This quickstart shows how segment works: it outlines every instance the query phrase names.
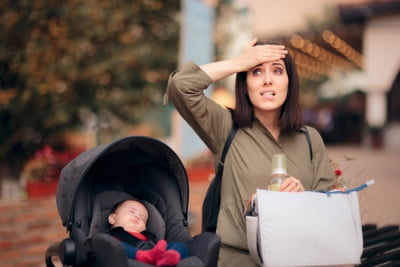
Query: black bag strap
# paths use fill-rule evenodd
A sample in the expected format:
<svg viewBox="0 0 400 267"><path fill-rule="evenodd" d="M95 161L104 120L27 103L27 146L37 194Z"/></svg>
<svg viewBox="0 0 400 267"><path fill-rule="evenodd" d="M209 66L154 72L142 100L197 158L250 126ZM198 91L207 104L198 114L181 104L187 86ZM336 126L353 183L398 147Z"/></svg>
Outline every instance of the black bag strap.
<svg viewBox="0 0 400 267"><path fill-rule="evenodd" d="M311 162L313 159L313 155L311 139L309 132L306 126L303 126L301 129L305 135L308 145L310 157Z"/></svg>
<svg viewBox="0 0 400 267"><path fill-rule="evenodd" d="M238 128L238 126L234 123L226 140L224 145L220 160L218 164L217 169L216 175L214 179L221 179L224 166L224 163L226 155L233 140Z"/></svg>
<svg viewBox="0 0 400 267"><path fill-rule="evenodd" d="M220 196L221 190L222 176L224 165L225 158L231 144L238 128L239 127L234 123L226 140L222 151L220 160L218 164L215 176L212 180L210 184L206 193L205 198L203 202L202 213L202 232L214 232L215 234L217 223L219 210L220 208Z"/></svg>

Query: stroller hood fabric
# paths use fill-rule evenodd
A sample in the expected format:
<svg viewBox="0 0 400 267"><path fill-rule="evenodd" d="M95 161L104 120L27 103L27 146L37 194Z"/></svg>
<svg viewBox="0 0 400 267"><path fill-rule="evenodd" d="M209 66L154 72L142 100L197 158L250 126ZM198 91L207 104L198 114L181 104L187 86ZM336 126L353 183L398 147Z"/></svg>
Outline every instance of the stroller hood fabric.
<svg viewBox="0 0 400 267"><path fill-rule="evenodd" d="M95 168L96 163L107 157L112 159L115 158L115 162L120 166L124 166L137 165L155 162L162 165L176 178L176 182L179 188L182 211L184 215L185 219L187 219L189 192L187 173L180 159L172 149L164 143L158 140L149 137L141 136L131 136L116 141L110 144L97 146L82 153L64 167L61 173L56 196L56 203L63 225L68 228L73 219L74 210L77 204L77 193L81 188L85 178L92 168ZM124 152L123 157L112 157L120 152ZM134 177L131 179L138 179Z"/></svg>

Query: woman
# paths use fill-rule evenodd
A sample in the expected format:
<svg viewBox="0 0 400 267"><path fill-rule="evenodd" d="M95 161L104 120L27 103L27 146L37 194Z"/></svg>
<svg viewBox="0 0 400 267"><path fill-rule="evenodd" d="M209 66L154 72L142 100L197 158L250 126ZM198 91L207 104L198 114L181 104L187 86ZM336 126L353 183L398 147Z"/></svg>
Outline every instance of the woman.
<svg viewBox="0 0 400 267"><path fill-rule="evenodd" d="M281 185L280 191L297 192L308 190L322 190L330 188L333 184L333 172L330 166L323 141L319 134L314 128L308 127L310 133L314 159L310 159L307 142L301 129L303 122L299 101L299 84L294 62L283 46L258 42L254 38L238 57L199 66L191 62L186 65L178 72L172 73L168 85L168 95L181 115L185 119L213 153L215 164L219 159L225 140L234 122L239 126L238 130L226 157L222 179L221 198L221 206L218 219L217 232L221 237L222 241L218 266L252 266L253 263L249 255L246 238L244 212L246 203L258 188L268 188L271 177L271 159L275 153L284 153L287 158L288 176ZM236 73L236 105L233 111L225 109L204 95L203 90L213 83Z"/></svg>

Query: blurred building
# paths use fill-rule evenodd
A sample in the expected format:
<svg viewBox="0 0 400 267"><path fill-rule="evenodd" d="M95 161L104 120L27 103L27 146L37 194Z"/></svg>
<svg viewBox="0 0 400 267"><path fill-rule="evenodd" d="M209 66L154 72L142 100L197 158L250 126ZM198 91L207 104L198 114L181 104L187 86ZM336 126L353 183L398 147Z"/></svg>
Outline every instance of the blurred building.
<svg viewBox="0 0 400 267"><path fill-rule="evenodd" d="M207 48L213 41L209 30L214 29L215 52L216 58L230 58L238 55L246 44L254 37L278 41L284 43L293 57L298 68L302 89L301 100L306 121L318 129L327 143L343 143L400 149L400 141L397 137L400 133L400 51L397 47L400 42L400 0L304 0L300 1L286 0L277 1L265 0L236 0L224 1L214 19L212 10L216 1L183 0L184 13L181 64L191 59L200 64L213 60L213 55L209 53L212 49L197 49L200 43ZM174 148L185 158L205 149L204 145L185 123L175 118L175 133L172 142ZM228 78L223 86L233 94L234 76ZM200 6L191 9L193 3ZM205 8L209 14L202 14Z"/></svg>
<svg viewBox="0 0 400 267"><path fill-rule="evenodd" d="M321 131L327 141L338 142L359 143L366 142L371 145L400 148L400 144L394 137L400 133L400 51L398 47L400 40L400 0L353 1L345 0L315 0L297 1L283 0L278 2L258 0L248 2L254 24L253 30L258 37L281 41L286 45L296 62L303 87L303 105L309 112L305 114ZM333 98L335 101L328 104L319 102ZM336 121L329 124L329 118Z"/></svg>

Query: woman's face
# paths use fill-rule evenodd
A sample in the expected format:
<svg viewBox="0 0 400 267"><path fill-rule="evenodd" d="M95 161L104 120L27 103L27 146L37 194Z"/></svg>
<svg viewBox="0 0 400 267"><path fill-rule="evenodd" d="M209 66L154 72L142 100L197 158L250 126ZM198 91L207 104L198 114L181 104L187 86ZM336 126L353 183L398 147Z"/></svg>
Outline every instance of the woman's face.
<svg viewBox="0 0 400 267"><path fill-rule="evenodd" d="M251 69L247 72L247 77L246 81L249 99L253 105L256 117L261 116L264 114L274 112L278 117L281 108L286 99L288 91L288 77L285 65L283 60L276 61L265 63L257 66Z"/></svg>

